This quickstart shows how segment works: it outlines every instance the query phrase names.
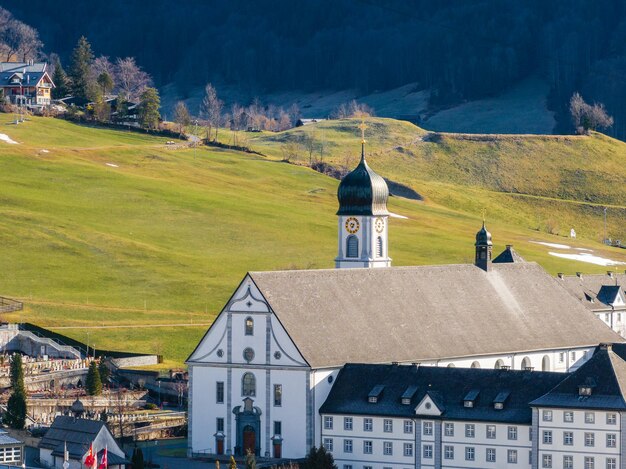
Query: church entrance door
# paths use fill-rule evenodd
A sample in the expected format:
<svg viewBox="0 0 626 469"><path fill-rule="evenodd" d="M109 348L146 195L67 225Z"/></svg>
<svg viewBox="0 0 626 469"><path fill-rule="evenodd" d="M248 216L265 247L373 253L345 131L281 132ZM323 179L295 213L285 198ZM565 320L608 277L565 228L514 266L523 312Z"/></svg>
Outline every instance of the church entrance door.
<svg viewBox="0 0 626 469"><path fill-rule="evenodd" d="M243 448L244 454L248 454L248 450L255 454L256 444L256 436L255 431L253 427L248 425L243 428Z"/></svg>

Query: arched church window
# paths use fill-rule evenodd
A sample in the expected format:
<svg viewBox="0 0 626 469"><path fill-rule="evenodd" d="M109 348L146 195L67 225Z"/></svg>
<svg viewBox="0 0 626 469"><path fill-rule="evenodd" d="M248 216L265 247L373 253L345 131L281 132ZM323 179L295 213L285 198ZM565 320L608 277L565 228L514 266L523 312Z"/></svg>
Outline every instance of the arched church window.
<svg viewBox="0 0 626 469"><path fill-rule="evenodd" d="M475 368L480 369L481 367L479 362L478 361L474 361L473 363L472 361L471 368Z"/></svg>
<svg viewBox="0 0 626 469"><path fill-rule="evenodd" d="M542 360L542 371L551 371L550 368L550 360L548 355L544 355L544 356Z"/></svg>
<svg viewBox="0 0 626 469"><path fill-rule="evenodd" d="M252 318L251 317L247 317L245 321L245 335L250 336L254 335L253 334L254 328L254 322Z"/></svg>
<svg viewBox="0 0 626 469"><path fill-rule="evenodd" d="M376 249L377 257L383 257L383 241L381 236L378 236L377 239Z"/></svg>
<svg viewBox="0 0 626 469"><path fill-rule="evenodd" d="M531 362L529 357L524 357L523 361L522 359L521 368L523 370L530 370L532 367Z"/></svg>
<svg viewBox="0 0 626 469"><path fill-rule="evenodd" d="M349 258L357 258L358 256L358 248L359 250L358 241L358 237L354 235L350 235L347 239L347 246L346 251L348 259Z"/></svg>
<svg viewBox="0 0 626 469"><path fill-rule="evenodd" d="M495 364L494 369L501 369L504 365L504 364L503 360L499 359L498 359Z"/></svg>
<svg viewBox="0 0 626 469"><path fill-rule="evenodd" d="M255 376L251 373L248 372L243 375L242 382L242 395L245 396L255 397L256 393L256 383Z"/></svg>

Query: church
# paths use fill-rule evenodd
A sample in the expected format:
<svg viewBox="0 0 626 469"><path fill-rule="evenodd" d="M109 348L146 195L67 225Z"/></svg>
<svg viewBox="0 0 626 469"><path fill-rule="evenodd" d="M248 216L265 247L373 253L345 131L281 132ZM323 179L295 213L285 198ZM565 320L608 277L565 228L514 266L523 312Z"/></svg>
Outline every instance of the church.
<svg viewBox="0 0 626 469"><path fill-rule="evenodd" d="M190 375L188 455L211 454L245 455L248 450L265 457L302 458L311 447L322 444L323 428L320 411L345 364L404 365L554 372L574 371L591 357L598 344L623 342L622 338L603 323L536 263L524 262L510 247L494 259L492 237L484 223L473 240L476 260L471 264L392 267L388 248L390 214L387 208L389 193L385 180L367 165L363 140L359 165L341 181L338 190L338 252L334 269L247 273L187 361Z"/></svg>

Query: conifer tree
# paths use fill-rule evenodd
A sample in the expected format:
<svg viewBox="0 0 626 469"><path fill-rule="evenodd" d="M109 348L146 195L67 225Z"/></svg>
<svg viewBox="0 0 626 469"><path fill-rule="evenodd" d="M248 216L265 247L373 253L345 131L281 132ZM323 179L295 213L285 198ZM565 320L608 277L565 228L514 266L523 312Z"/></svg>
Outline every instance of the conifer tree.
<svg viewBox="0 0 626 469"><path fill-rule="evenodd" d="M12 391L7 404L7 409L4 420L6 424L13 428L19 429L23 429L25 424L27 411L26 394L24 383L24 375L22 362L22 358L20 354L15 354L11 360L10 375L10 379Z"/></svg>
<svg viewBox="0 0 626 469"><path fill-rule="evenodd" d="M55 62L54 69L54 73L52 79L55 86L52 91L52 97L55 99L62 99L70 94L70 87L69 78L66 73L61 64L60 60L58 58Z"/></svg>
<svg viewBox="0 0 626 469"><path fill-rule="evenodd" d="M109 379L110 375L110 371L108 367L106 366L105 361L101 359L98 366L99 375L100 375L101 382L103 385L107 383Z"/></svg>
<svg viewBox="0 0 626 469"><path fill-rule="evenodd" d="M71 83L71 91L75 97L87 101L94 98L94 85L91 72L91 66L94 60L94 55L90 43L83 35L79 40L72 54L71 59L70 75Z"/></svg>
<svg viewBox="0 0 626 469"><path fill-rule="evenodd" d="M100 375L96 361L92 361L89 367L86 379L86 390L88 394L93 396L102 394L102 383L100 377Z"/></svg>
<svg viewBox="0 0 626 469"><path fill-rule="evenodd" d="M144 469L144 463L143 452L141 448L137 447L133 450L133 454L131 460L132 465L132 469Z"/></svg>
<svg viewBox="0 0 626 469"><path fill-rule="evenodd" d="M139 109L139 118L140 124L144 129L152 130L158 128L160 116L159 110L160 104L160 97L157 89L153 88L147 88L142 94Z"/></svg>

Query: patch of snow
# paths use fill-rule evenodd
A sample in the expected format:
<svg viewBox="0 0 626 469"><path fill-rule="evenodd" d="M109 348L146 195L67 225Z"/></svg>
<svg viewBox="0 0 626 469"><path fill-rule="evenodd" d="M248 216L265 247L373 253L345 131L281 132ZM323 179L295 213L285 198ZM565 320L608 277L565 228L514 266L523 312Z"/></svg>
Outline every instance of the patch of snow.
<svg viewBox="0 0 626 469"><path fill-rule="evenodd" d="M118 168L119 166L115 164L111 163L106 163L106 165L111 167Z"/></svg>
<svg viewBox="0 0 626 469"><path fill-rule="evenodd" d="M545 242L535 241L531 241L529 242L542 245L556 249L570 249L571 247L567 245Z"/></svg>
<svg viewBox="0 0 626 469"><path fill-rule="evenodd" d="M575 250L582 251L593 252L593 250L585 248L574 248Z"/></svg>
<svg viewBox="0 0 626 469"><path fill-rule="evenodd" d="M401 215L393 213L390 212L390 217L395 218L404 219L408 219L408 217Z"/></svg>
<svg viewBox="0 0 626 469"><path fill-rule="evenodd" d="M17 144L19 143L11 139L8 135L4 134L0 134L0 140L5 142L9 144Z"/></svg>
<svg viewBox="0 0 626 469"><path fill-rule="evenodd" d="M561 253L549 252L549 254L556 257L579 261L593 264L597 265L606 266L625 265L625 262L611 260L611 259L604 258L587 253L575 254L569 254Z"/></svg>
<svg viewBox="0 0 626 469"><path fill-rule="evenodd" d="M43 149L39 152L44 153L49 153L49 150L45 149Z"/></svg>

